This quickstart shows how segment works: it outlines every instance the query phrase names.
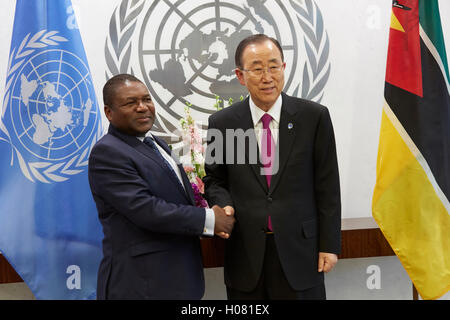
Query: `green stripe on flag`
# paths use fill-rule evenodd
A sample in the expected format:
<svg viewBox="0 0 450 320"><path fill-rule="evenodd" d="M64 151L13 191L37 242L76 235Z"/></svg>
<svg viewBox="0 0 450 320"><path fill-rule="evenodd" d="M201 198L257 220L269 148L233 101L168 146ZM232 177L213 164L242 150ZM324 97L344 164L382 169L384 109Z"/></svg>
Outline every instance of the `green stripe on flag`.
<svg viewBox="0 0 450 320"><path fill-rule="evenodd" d="M419 0L419 10L420 24L427 35L432 42L439 54L443 63L445 70L448 82L450 82L450 77L449 72L448 63L443 34L441 26L441 22L439 8L438 0Z"/></svg>

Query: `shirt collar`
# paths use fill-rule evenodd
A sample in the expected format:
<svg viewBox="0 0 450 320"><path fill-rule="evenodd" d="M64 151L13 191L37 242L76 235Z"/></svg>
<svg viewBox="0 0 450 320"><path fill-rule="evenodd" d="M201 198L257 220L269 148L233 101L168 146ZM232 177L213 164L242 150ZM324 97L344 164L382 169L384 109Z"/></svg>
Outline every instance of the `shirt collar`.
<svg viewBox="0 0 450 320"><path fill-rule="evenodd" d="M273 118L271 119L275 120L278 124L280 120L282 101L282 95L280 94L279 96L272 107L266 112L263 111L263 110L256 106L250 95L249 102L249 104L252 118L254 126L256 126L259 121L260 121L262 116L266 113L267 113Z"/></svg>
<svg viewBox="0 0 450 320"><path fill-rule="evenodd" d="M136 136L136 138L142 142L143 142L146 137L150 137L151 139L155 140L154 135L153 137L152 133L149 132L146 136Z"/></svg>

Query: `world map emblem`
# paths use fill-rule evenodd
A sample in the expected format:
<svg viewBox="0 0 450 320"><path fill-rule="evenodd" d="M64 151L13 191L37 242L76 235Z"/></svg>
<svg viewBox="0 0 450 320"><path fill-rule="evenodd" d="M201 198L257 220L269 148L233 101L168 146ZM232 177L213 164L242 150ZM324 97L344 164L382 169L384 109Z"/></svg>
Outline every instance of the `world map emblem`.
<svg viewBox="0 0 450 320"><path fill-rule="evenodd" d="M72 176L82 172L88 164L89 151L100 135L100 120L89 69L83 60L71 52L58 47L60 43L67 41L64 37L57 35L57 31L42 30L33 36L28 35L17 50L13 50L10 61L5 103L9 107L4 109L2 128L7 135L12 148L12 163L15 155L23 173L29 180L47 183L66 181Z"/></svg>
<svg viewBox="0 0 450 320"><path fill-rule="evenodd" d="M206 0L201 1L165 0L144 1L140 0L122 0L110 19L110 28L105 47L105 56L108 68L106 73L107 78L119 73L132 73L145 82L151 92L155 102L158 116L152 131L160 136L169 137L172 143L177 138L175 133L180 119L184 114L186 103L190 106L192 116L206 128L208 116L217 111L217 102L223 108L247 95L246 88L239 84L234 72L235 67L234 56L237 45L242 39L253 34L264 33L279 40L282 46L287 64L285 75L285 93L319 102L323 99L325 86L330 76L331 66L329 59L330 44L320 9L313 0L284 0L264 1L258 0L222 1Z"/></svg>

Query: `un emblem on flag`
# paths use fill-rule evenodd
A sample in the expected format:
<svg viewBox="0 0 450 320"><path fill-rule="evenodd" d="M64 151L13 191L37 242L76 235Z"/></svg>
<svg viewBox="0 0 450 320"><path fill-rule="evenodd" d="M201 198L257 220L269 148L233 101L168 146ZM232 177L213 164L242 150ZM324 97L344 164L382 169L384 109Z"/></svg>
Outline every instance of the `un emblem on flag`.
<svg viewBox="0 0 450 320"><path fill-rule="evenodd" d="M58 47L59 43L67 41L64 37L58 36L56 31L47 32L43 30L32 36L28 35L17 49L12 51L9 68L4 119L4 124L8 137L23 173L29 180L47 183L66 181L72 176L82 172L88 161L89 151L97 140L99 132L98 127L99 115L89 69L85 62L73 53Z"/></svg>

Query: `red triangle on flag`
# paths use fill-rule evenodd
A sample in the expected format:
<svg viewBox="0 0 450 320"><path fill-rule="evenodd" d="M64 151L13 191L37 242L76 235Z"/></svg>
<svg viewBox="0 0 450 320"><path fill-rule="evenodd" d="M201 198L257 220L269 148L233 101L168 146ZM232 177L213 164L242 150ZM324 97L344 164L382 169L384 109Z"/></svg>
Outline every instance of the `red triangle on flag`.
<svg viewBox="0 0 450 320"><path fill-rule="evenodd" d="M404 4L412 10L407 10L399 8L393 7L393 20L400 24L404 31L399 30L398 26L391 26L389 40L389 45L387 63L386 82L417 95L423 98L422 73L421 52L420 48L419 9L417 0L403 0Z"/></svg>

